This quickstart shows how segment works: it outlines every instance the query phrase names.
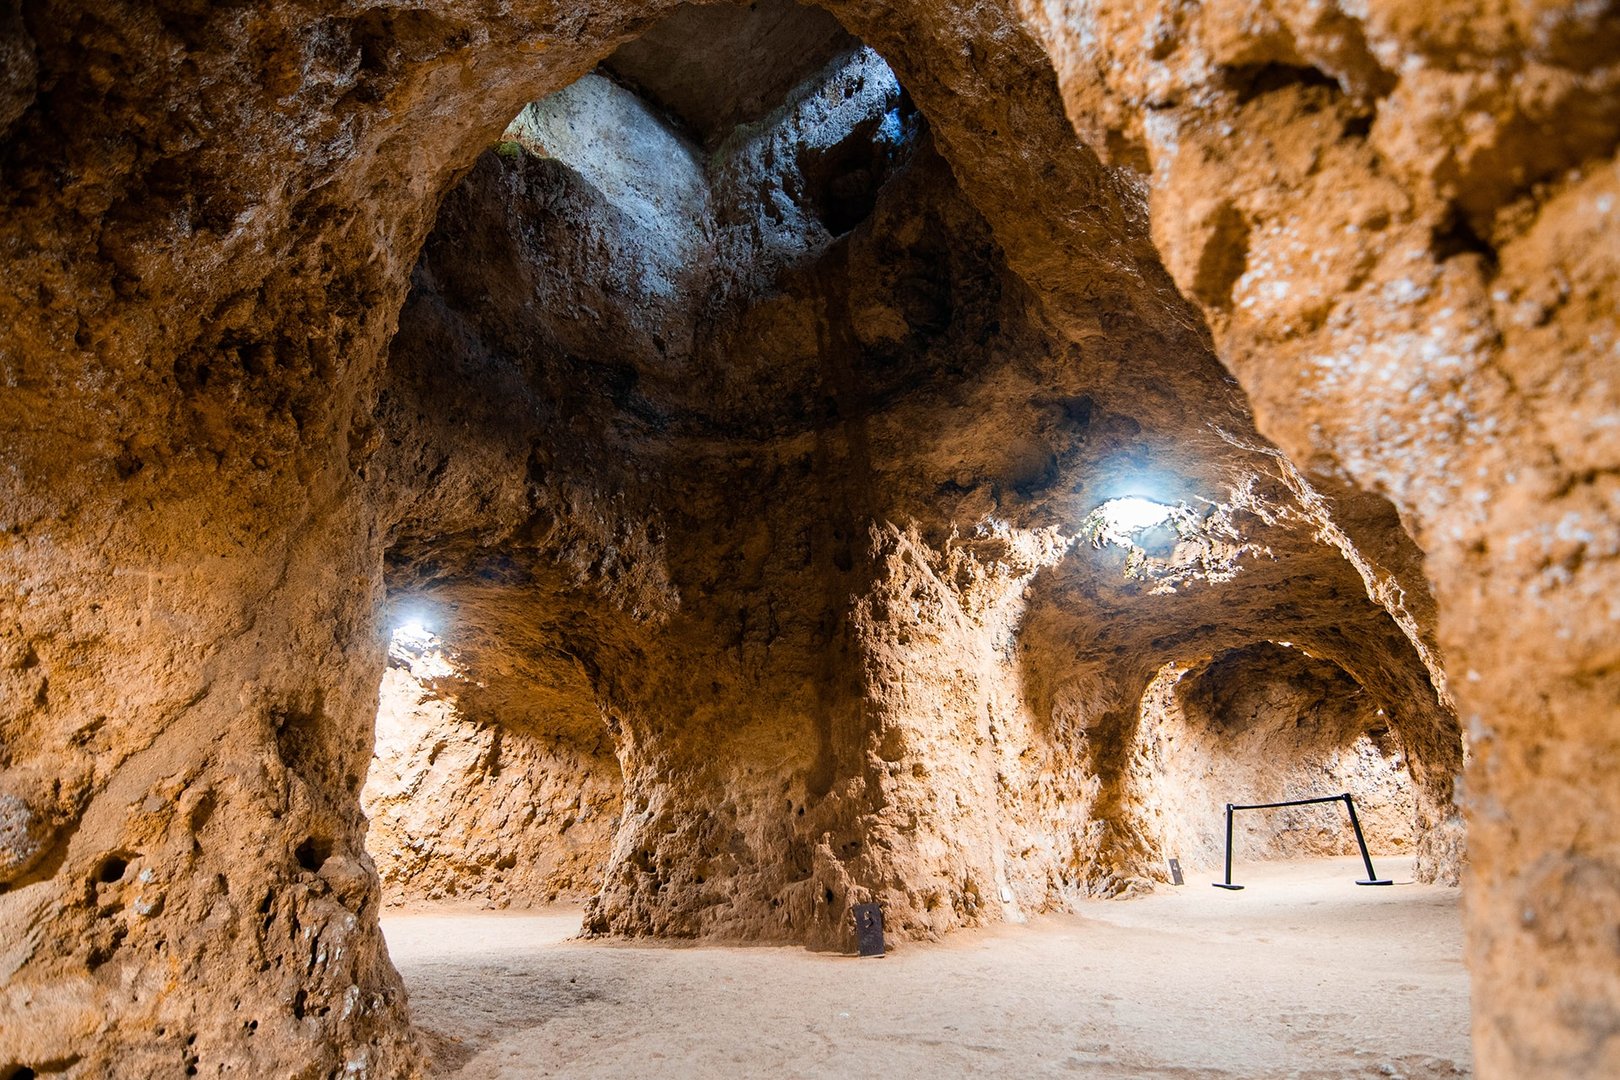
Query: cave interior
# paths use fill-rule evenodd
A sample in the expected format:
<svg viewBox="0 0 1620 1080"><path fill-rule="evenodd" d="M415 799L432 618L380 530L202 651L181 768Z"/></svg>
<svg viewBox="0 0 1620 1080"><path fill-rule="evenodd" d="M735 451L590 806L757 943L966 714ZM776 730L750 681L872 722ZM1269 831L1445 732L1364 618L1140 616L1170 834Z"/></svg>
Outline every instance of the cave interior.
<svg viewBox="0 0 1620 1080"><path fill-rule="evenodd" d="M1353 792L1383 850L1416 854L1421 878L1456 883L1460 867L1451 787L1462 741L1425 615L1421 562L1391 509L1367 499L1365 539L1329 541L1311 485L1259 437L1208 350L1123 314L1086 347L1063 341L1016 279L889 66L821 10L781 4L677 10L566 88L526 106L445 199L416 266L379 394L377 471L400 504L386 557L390 640L374 760L362 798L387 906L460 898L498 906L583 901L590 932L851 944L853 903L884 902L892 932L921 938L1090 895L1131 895L1168 880L1168 857L1201 874L1220 864L1222 804ZM1240 843L1252 859L1354 853L1342 819L1302 808L1244 820ZM964 829L991 847L894 889L916 865L895 839L861 850L903 824L958 846ZM1139 358L1159 350L1202 368L1166 401L1138 404L1131 386L1164 380ZM956 823L922 821L928 804L963 790L979 802ZM1188 440L1184 415L1215 396L1231 411ZM1400 575L1420 600L1391 610L1373 597ZM1073 839L1095 821L1110 831L1084 848ZM645 893L675 894L647 921ZM835 856L817 867L817 837ZM694 789L672 792L667 769Z"/></svg>
<svg viewBox="0 0 1620 1080"><path fill-rule="evenodd" d="M1197 886L1221 872L1226 806L1351 793L1375 854L1408 857L1414 882L1465 889L1480 1075L1596 1076L1620 1057L1613 936L1620 899L1616 768L1615 535L1614 226L1575 224L1619 183L1620 55L1612 11L1456 42L1419 17L1267 15L1240 35L1233 13L1159 15L1138 57L1129 3L1075 13L755 0L747 4L572 5L497 18L480 7L254 15L185 5L49 20L44 3L0 12L4 220L5 547L0 732L0 1077L197 1074L414 1075L426 1060L377 923L390 910L580 906L582 936L855 950L854 905L880 904L891 948L1171 889L1172 858ZM1485 54L1513 59L1488 149L1435 164L1429 67L1486 79ZM1344 857L1358 850L1337 809L1309 806L1241 818L1234 843L1246 862ZM230 1012L172 988L175 970L204 974ZM1534 102L1588 102L1556 139Z"/></svg>

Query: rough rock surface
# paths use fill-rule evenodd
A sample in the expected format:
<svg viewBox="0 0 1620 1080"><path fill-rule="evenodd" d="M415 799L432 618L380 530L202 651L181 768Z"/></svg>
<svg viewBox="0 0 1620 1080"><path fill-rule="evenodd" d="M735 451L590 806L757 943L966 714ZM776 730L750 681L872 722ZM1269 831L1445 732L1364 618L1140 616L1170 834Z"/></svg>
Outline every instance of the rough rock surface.
<svg viewBox="0 0 1620 1080"><path fill-rule="evenodd" d="M1378 701L1343 671L1288 645L1266 642L1185 668L1169 665L1156 676L1142 702L1142 742L1137 763L1148 814L1160 832L1165 853L1179 856L1184 869L1220 873L1225 866L1224 804L1283 801L1351 793L1370 849L1377 853L1405 853L1414 843L1415 808L1401 748ZM1317 805L1237 814L1234 818L1234 859L1237 864L1266 859L1359 854L1344 807Z"/></svg>
<svg viewBox="0 0 1620 1080"><path fill-rule="evenodd" d="M1223 361L1250 393L1259 426L1327 491L1350 486L1387 495L1425 554L1440 613L1440 640L1469 733L1470 920L1479 1067L1487 1075L1595 1075L1620 1070L1620 975L1612 938L1620 917L1620 731L1614 723L1620 638L1613 598L1620 589L1620 474L1617 287L1620 283L1620 20L1612 5L1383 3L1291 5L1249 0L1197 4L1064 0L1026 7L1050 54L1075 129L1108 160L1139 175L1149 192L1154 238L1179 285L1204 310Z"/></svg>
<svg viewBox="0 0 1620 1080"><path fill-rule="evenodd" d="M1373 5L1358 19L1327 3L1280 15L1265 3L828 4L847 29L881 53L909 94L872 86L813 114L787 111L692 159L708 187L691 275L661 275L631 193L527 148L483 157L523 106L575 82L672 5L457 2L414 10L310 1L271 8L33 4L0 18L0 466L0 1066L88 1076L411 1074L420 1061L376 925L379 892L360 807L393 603L433 601L475 681L468 715L544 720L535 737L612 738L626 802L591 925L599 931L844 943L847 904L875 896L907 938L1150 883L1161 855L1136 769L1142 696L1159 669L1282 638L1335 665L1384 705L1412 775L1419 863L1438 876L1457 866L1455 692L1470 728L1471 951L1483 1075L1602 1075L1620 1054L1615 686L1614 158L1616 21L1606 7ZM1081 535L1090 509L1126 492L1196 507L1199 520L1140 554Z"/></svg>
<svg viewBox="0 0 1620 1080"><path fill-rule="evenodd" d="M528 907L561 901L582 901L597 891L618 822L622 782L604 729L596 746L582 747L562 736L539 737L525 730L521 716L505 715L500 722L470 719L458 709L459 678L447 688L447 677L418 679L421 663L391 664L382 681L373 763L360 802L370 822L365 846L377 865L385 907L431 902L473 903L489 908Z"/></svg>

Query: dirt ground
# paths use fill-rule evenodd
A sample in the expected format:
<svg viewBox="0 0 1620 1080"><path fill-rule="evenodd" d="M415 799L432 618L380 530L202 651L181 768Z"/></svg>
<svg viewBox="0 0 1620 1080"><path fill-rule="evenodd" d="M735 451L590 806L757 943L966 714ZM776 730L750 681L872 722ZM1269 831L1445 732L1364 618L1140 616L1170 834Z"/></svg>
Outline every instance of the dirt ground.
<svg viewBox="0 0 1620 1080"><path fill-rule="evenodd" d="M880 960L812 953L797 948L675 947L568 940L579 928L578 910L508 913L419 910L383 919L389 950L408 987L415 1022L427 1032L444 1077L852 1077L1047 1076L1221 1078L1453 1077L1470 1075L1467 992L1456 889L1409 883L1409 861L1379 860L1393 888L1357 888L1357 859L1239 865L1243 893L1212 889L1205 874L1141 900L1096 902L1081 913L955 934L939 945L906 945Z"/></svg>

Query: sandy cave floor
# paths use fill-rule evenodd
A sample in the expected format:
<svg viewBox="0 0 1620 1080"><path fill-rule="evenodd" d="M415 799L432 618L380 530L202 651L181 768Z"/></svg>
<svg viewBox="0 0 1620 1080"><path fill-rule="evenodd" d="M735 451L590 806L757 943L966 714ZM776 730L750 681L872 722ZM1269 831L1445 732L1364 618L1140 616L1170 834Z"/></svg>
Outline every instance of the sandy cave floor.
<svg viewBox="0 0 1620 1080"><path fill-rule="evenodd" d="M1448 1077L1469 1075L1468 1001L1456 889L1410 884L1407 860L1378 860L1394 888L1358 888L1357 859L1240 865L1236 879L1252 887L1236 894L1208 887L1206 874L1138 901L1089 903L1083 913L955 934L940 944L906 946L877 961L778 947L695 947L575 941L581 915L573 908L505 914L432 909L384 917L389 950L409 989L413 1014L439 1058L439 1075L463 1077L899 1077L1079 1075L1097 1077Z"/></svg>

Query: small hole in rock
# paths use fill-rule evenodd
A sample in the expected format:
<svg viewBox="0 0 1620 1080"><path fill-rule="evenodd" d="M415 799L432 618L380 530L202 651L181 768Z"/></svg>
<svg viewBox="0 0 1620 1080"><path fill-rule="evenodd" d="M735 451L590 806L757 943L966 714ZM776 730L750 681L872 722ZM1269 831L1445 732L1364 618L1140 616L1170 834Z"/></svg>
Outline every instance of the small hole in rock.
<svg viewBox="0 0 1620 1080"><path fill-rule="evenodd" d="M1487 269L1494 269L1497 262L1497 253L1493 245L1476 231L1465 212L1454 206L1449 208L1443 220L1431 231L1431 249L1437 262L1444 262L1462 255L1472 254L1479 255L1483 260Z"/></svg>
<svg viewBox="0 0 1620 1080"><path fill-rule="evenodd" d="M294 851L295 858L301 867L312 872L318 871L330 856L332 846L330 842L314 837L309 837L299 844Z"/></svg>
<svg viewBox="0 0 1620 1080"><path fill-rule="evenodd" d="M98 867L96 873L96 880L102 883L113 883L121 880L124 876L128 866L128 861L122 857L115 855L104 859Z"/></svg>

